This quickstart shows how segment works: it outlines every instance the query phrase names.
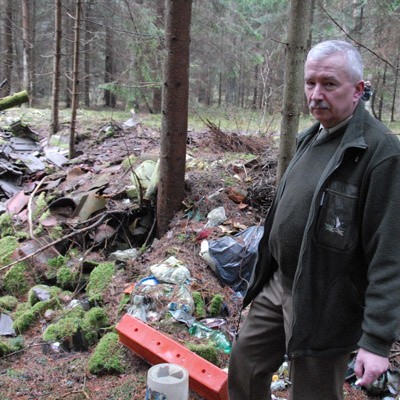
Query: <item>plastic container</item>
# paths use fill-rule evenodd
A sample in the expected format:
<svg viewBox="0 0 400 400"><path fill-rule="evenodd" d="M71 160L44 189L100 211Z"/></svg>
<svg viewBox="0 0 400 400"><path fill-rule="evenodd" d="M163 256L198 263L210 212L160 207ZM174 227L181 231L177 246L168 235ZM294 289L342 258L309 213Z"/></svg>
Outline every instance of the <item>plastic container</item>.
<svg viewBox="0 0 400 400"><path fill-rule="evenodd" d="M176 364L168 363L163 363L152 366L149 370L147 376L146 400L189 400L189 374L186 368Z"/></svg>

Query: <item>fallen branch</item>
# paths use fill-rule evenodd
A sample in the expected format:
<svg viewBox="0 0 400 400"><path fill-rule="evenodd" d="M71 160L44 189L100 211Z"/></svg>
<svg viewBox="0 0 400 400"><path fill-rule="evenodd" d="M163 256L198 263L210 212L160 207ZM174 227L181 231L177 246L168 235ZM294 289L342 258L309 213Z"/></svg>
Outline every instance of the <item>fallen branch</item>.
<svg viewBox="0 0 400 400"><path fill-rule="evenodd" d="M22 104L29 101L29 99L27 91L22 91L0 99L0 111L14 107Z"/></svg>
<svg viewBox="0 0 400 400"><path fill-rule="evenodd" d="M74 236L92 229L101 224L108 215L108 213L104 213L96 222L84 228L82 228L67 235L52 242L47 244L36 251L23 257L20 259L0 268L0 271L4 270L13 266L19 263L35 256L45 250L61 242Z"/></svg>

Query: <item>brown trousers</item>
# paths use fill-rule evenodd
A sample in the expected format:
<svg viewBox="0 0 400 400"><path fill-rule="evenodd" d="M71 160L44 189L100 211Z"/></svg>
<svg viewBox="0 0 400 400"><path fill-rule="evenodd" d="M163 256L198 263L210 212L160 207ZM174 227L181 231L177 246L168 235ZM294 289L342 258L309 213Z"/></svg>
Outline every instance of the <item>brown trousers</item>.
<svg viewBox="0 0 400 400"><path fill-rule="evenodd" d="M263 289L255 299L234 343L230 358L228 380L229 400L264 400L271 399L270 387L272 376L280 367L285 358L287 342L291 334L292 308L292 296L282 288L277 273ZM332 357L316 358L307 357L295 358L290 362L290 400L343 400L343 386L349 354Z"/></svg>

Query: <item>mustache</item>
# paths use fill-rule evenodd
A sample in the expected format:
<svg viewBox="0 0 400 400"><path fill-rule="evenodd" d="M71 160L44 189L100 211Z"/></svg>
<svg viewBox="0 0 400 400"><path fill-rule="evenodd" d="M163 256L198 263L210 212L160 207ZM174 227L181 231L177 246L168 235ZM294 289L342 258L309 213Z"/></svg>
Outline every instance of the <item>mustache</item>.
<svg viewBox="0 0 400 400"><path fill-rule="evenodd" d="M322 100L318 101L314 100L311 100L309 104L309 108L312 109L329 109L329 105L325 102Z"/></svg>

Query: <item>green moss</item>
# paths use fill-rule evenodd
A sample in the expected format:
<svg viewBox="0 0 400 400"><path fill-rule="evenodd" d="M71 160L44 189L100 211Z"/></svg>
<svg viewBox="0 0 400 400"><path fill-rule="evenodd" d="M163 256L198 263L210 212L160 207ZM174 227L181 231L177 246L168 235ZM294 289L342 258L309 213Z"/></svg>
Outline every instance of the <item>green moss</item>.
<svg viewBox="0 0 400 400"><path fill-rule="evenodd" d="M89 301L94 302L103 302L103 293L106 292L109 285L110 284L115 271L115 267L114 263L110 262L105 262L100 264L91 272L87 286L86 291Z"/></svg>
<svg viewBox="0 0 400 400"><path fill-rule="evenodd" d="M0 236L1 238L14 235L14 230L13 223L11 215L7 213L3 213L0 217Z"/></svg>
<svg viewBox="0 0 400 400"><path fill-rule="evenodd" d="M121 299L118 308L118 313L125 311L127 305L130 304L130 294L124 294Z"/></svg>
<svg viewBox="0 0 400 400"><path fill-rule="evenodd" d="M40 193L35 202L35 206L34 211L32 215L32 218L35 219L42 215L45 211L47 207L46 196L46 195L44 191Z"/></svg>
<svg viewBox="0 0 400 400"><path fill-rule="evenodd" d="M27 269L23 263L18 263L10 268L6 273L4 277L3 286L5 292L9 294L21 294L25 293L28 288L28 286L25 274ZM0 246L1 249L1 243Z"/></svg>
<svg viewBox="0 0 400 400"><path fill-rule="evenodd" d="M46 310L55 308L58 304L58 300L55 298L54 298L44 301L40 301L35 304L32 308L31 310L35 315L35 317L39 317L39 316L43 315Z"/></svg>
<svg viewBox="0 0 400 400"><path fill-rule="evenodd" d="M26 311L30 309L31 307L31 305L29 303L25 302L23 303L19 303L16 310L12 315L14 320L24 313Z"/></svg>
<svg viewBox="0 0 400 400"><path fill-rule="evenodd" d="M189 350L195 353L213 364L217 366L219 366L218 352L215 346L215 345L210 342L209 344L197 344L189 343L186 345Z"/></svg>
<svg viewBox="0 0 400 400"><path fill-rule="evenodd" d="M119 342L117 333L111 332L107 334L100 340L88 362L88 366L89 372L96 375L115 374L119 374L125 371L123 350L122 346Z"/></svg>
<svg viewBox="0 0 400 400"><path fill-rule="evenodd" d="M52 228L49 233L49 234L52 240L56 240L64 236L64 232L63 228L59 225L57 225L53 227Z"/></svg>
<svg viewBox="0 0 400 400"><path fill-rule="evenodd" d="M62 266L57 270L56 277L57 283L61 288L66 289L72 289L76 286L78 278L78 273L74 271L70 268L66 266Z"/></svg>
<svg viewBox="0 0 400 400"><path fill-rule="evenodd" d="M12 311L15 310L18 304L18 299L15 297L11 295L8 295L0 297L0 310Z"/></svg>
<svg viewBox="0 0 400 400"><path fill-rule="evenodd" d="M94 344L101 335L101 330L108 327L110 323L109 319L106 313L102 308L98 307L93 307L89 311L85 313L82 324L82 328L86 339L90 345Z"/></svg>
<svg viewBox="0 0 400 400"><path fill-rule="evenodd" d="M35 294L35 289L40 289L44 291L48 291L49 295L49 299L55 298L59 296L60 295L62 291L59 287L55 286L50 286L52 287L42 284L38 284L40 285L36 285L29 290L28 295L28 303L32 306L39 302L40 301L37 297L36 292Z"/></svg>
<svg viewBox="0 0 400 400"><path fill-rule="evenodd" d="M62 340L68 337L72 336L77 333L80 328L82 324L82 320L84 315L84 311L81 306L76 306L71 310L62 318L55 323L49 325L43 333L42 338L46 341L57 341Z"/></svg>
<svg viewBox="0 0 400 400"><path fill-rule="evenodd" d="M5 236L0 239L0 265L4 266L5 265L9 264L11 261L11 256L18 246L18 242L16 238L13 236Z"/></svg>
<svg viewBox="0 0 400 400"><path fill-rule="evenodd" d="M24 344L23 338L20 336L16 337L18 338L6 339L0 338L0 357L1 357L19 350L23 348Z"/></svg>
<svg viewBox="0 0 400 400"><path fill-rule="evenodd" d="M35 313L31 310L27 310L16 318L13 323L13 327L17 333L21 334L25 332L35 323L36 319Z"/></svg>
<svg viewBox="0 0 400 400"><path fill-rule="evenodd" d="M209 311L210 309L210 315L211 317L215 317L221 315L222 310L223 306L223 298L220 294L216 294L212 299L211 301Z"/></svg>
<svg viewBox="0 0 400 400"><path fill-rule="evenodd" d="M19 314L15 319L13 323L13 328L20 334L26 332L39 318L39 317L43 315L46 310L54 308L57 304L57 300L58 299L54 298L49 300L44 301L40 301L36 303L30 308Z"/></svg>
<svg viewBox="0 0 400 400"><path fill-rule="evenodd" d="M193 293L192 291L192 296L194 303L194 316L201 319L206 317L204 300L203 299L200 293L201 292L194 291Z"/></svg>

